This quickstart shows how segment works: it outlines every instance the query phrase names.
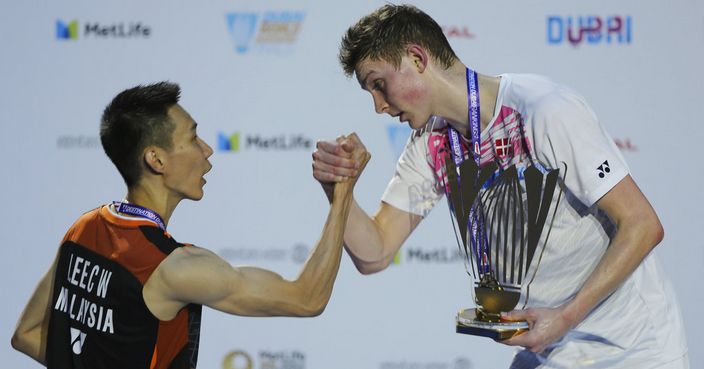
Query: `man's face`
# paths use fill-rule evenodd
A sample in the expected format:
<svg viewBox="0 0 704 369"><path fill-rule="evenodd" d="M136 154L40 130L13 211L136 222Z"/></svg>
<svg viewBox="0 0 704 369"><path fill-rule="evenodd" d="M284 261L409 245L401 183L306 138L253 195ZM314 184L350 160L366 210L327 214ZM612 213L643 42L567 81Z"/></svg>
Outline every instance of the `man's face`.
<svg viewBox="0 0 704 369"><path fill-rule="evenodd" d="M166 153L167 162L163 173L165 186L180 198L186 198L199 201L203 196L203 187L206 182L203 177L212 167L208 159L214 151L197 135L196 128L197 124L179 104L173 106L168 110L168 114L175 126L172 137L172 149Z"/></svg>
<svg viewBox="0 0 704 369"><path fill-rule="evenodd" d="M372 94L375 110L379 114L386 113L393 117L398 117L400 122L408 122L412 129L422 128L430 118L431 114L428 104L428 90L416 65L409 56L404 56L398 69L388 62L381 60L363 60L357 66L355 73L362 88Z"/></svg>

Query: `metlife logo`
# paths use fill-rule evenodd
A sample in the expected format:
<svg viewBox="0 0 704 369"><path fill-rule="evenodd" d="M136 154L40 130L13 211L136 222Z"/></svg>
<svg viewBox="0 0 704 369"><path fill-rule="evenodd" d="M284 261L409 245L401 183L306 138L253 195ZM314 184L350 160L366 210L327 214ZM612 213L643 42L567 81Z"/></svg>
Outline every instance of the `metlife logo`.
<svg viewBox="0 0 704 369"><path fill-rule="evenodd" d="M392 263L396 265L407 264L448 264L463 263L465 259L464 253L457 246L441 247L415 246L408 245L398 251L393 260Z"/></svg>
<svg viewBox="0 0 704 369"><path fill-rule="evenodd" d="M140 21L122 21L105 23L94 21L81 22L75 19L69 21L59 20L56 20L56 39L60 41L75 41L81 39L145 39L150 37L152 33L152 28Z"/></svg>
<svg viewBox="0 0 704 369"><path fill-rule="evenodd" d="M231 133L218 132L217 141L217 147L219 152L226 152L235 153L245 151L311 151L314 143L313 138L300 134L277 134L267 135L252 133L231 132Z"/></svg>

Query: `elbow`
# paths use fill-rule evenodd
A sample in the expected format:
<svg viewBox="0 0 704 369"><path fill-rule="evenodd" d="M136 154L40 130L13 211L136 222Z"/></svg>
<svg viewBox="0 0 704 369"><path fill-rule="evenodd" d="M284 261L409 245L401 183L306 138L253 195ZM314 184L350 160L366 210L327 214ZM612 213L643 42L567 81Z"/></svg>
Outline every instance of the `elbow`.
<svg viewBox="0 0 704 369"><path fill-rule="evenodd" d="M16 331L11 338L11 346L16 350L20 351L20 338L18 333Z"/></svg>
<svg viewBox="0 0 704 369"><path fill-rule="evenodd" d="M315 317L321 315L326 308L332 294L332 284L324 286L317 286L323 288L317 288L298 286L301 288L297 294L297 298L293 300L289 310L286 315L297 317Z"/></svg>
<svg viewBox="0 0 704 369"><path fill-rule="evenodd" d="M648 220L641 223L645 228L643 230L643 234L645 234L649 243L651 244L651 248L655 248L664 238L665 233L663 226L658 217L653 211L650 216L645 218Z"/></svg>
<svg viewBox="0 0 704 369"><path fill-rule="evenodd" d="M302 306L301 307L297 315L299 317L316 317L321 315L325 310L327 306L329 299L325 299L325 301L310 301Z"/></svg>
<svg viewBox="0 0 704 369"><path fill-rule="evenodd" d="M323 311L324 312L327 305L327 303L323 304L324 305L314 307L310 309L309 310L306 316L307 317L316 317L322 315Z"/></svg>
<svg viewBox="0 0 704 369"><path fill-rule="evenodd" d="M659 221L660 220L656 220L655 224L652 230L652 236L653 248L656 246L664 239L665 233L664 229L662 225Z"/></svg>
<svg viewBox="0 0 704 369"><path fill-rule="evenodd" d="M653 213L652 215L638 218L633 220L632 227L633 235L640 241L642 245L647 246L647 250L648 252L656 247L664 238L665 233L662 225L657 216Z"/></svg>
<svg viewBox="0 0 704 369"><path fill-rule="evenodd" d="M364 275L370 275L385 270L391 263L394 257L388 257L378 261L365 261L357 259L353 259L355 266L360 273Z"/></svg>
<svg viewBox="0 0 704 369"><path fill-rule="evenodd" d="M27 352L26 346L27 347L26 339L24 337L19 331L15 331L11 339L11 346L16 350L25 353Z"/></svg>
<svg viewBox="0 0 704 369"><path fill-rule="evenodd" d="M384 267L380 267L365 265L355 265L357 266L357 270L363 275L369 275L374 274L386 268Z"/></svg>

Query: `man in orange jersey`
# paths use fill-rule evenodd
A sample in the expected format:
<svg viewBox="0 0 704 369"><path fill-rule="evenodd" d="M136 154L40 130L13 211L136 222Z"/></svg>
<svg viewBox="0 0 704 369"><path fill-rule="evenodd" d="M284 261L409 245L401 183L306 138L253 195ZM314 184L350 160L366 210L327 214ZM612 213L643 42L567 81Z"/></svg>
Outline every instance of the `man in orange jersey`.
<svg viewBox="0 0 704 369"><path fill-rule="evenodd" d="M200 200L203 195L204 176L212 167L208 160L213 151L196 133L196 123L178 103L180 92L179 85L163 82L129 89L117 95L104 111L100 135L104 149L125 180L128 190L126 200L102 206L81 216L65 235L55 261L37 287L22 314L12 339L12 346L49 368L195 368L197 359L201 306L205 305L232 314L248 316L315 316L323 311L329 299L340 262L343 234L356 177L335 185L332 205L320 239L296 280L290 282L270 271L253 267L233 267L209 250L175 241L165 230L171 215L182 199ZM356 160L366 164L369 155L361 150L353 152Z"/></svg>

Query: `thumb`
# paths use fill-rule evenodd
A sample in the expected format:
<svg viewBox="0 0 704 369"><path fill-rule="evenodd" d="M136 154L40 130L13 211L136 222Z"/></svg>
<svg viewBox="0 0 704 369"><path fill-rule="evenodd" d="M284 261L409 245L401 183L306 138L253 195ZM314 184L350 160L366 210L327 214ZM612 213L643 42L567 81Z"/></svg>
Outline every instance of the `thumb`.
<svg viewBox="0 0 704 369"><path fill-rule="evenodd" d="M348 139L344 139L346 140L342 141L341 146L345 151L349 153L353 152L356 146L355 142Z"/></svg>

